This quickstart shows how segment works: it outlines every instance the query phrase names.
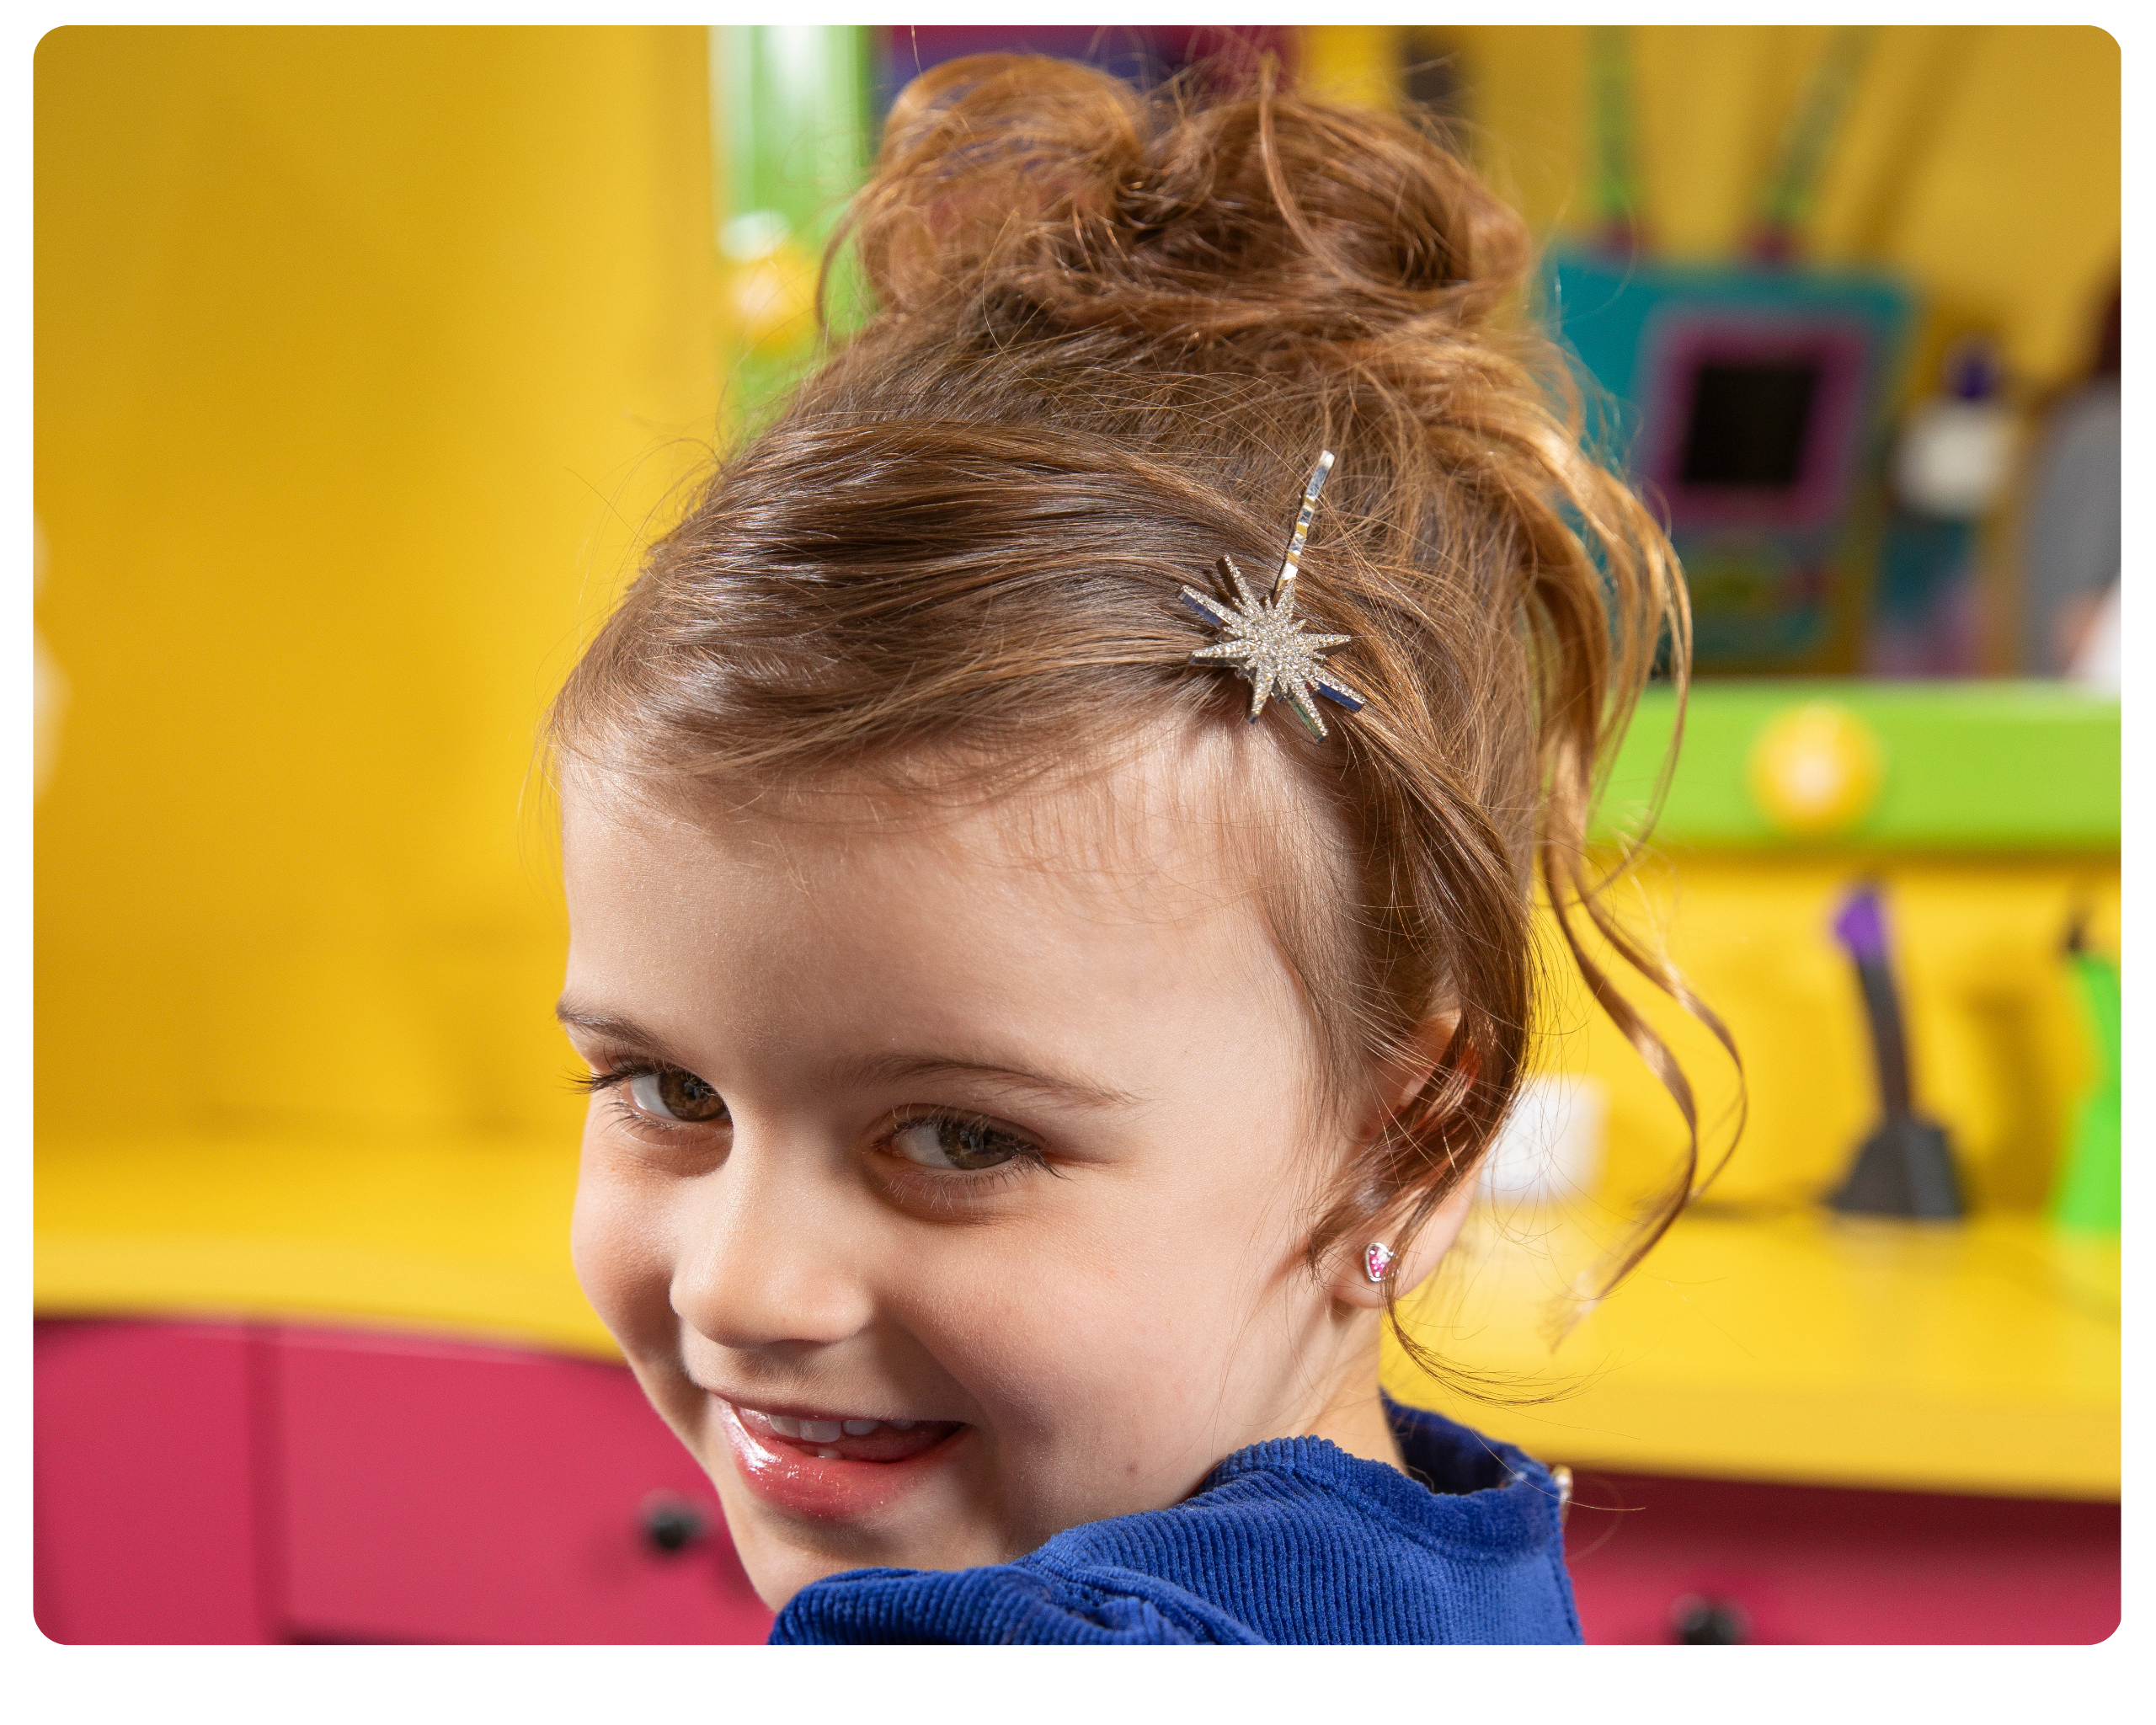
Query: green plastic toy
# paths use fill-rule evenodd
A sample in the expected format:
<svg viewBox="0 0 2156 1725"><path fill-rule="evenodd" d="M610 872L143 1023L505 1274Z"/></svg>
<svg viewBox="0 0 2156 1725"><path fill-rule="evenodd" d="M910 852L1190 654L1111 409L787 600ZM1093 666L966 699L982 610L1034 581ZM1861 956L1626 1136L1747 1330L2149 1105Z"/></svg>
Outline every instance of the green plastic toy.
<svg viewBox="0 0 2156 1725"><path fill-rule="evenodd" d="M2070 946L2068 957L2085 1005L2099 1067L2098 1077L2077 1109L2062 1161L2051 1206L2052 1218L2060 1226L2084 1231L2117 1233L2121 1226L2121 972L2117 964L2081 948L2078 940Z"/></svg>

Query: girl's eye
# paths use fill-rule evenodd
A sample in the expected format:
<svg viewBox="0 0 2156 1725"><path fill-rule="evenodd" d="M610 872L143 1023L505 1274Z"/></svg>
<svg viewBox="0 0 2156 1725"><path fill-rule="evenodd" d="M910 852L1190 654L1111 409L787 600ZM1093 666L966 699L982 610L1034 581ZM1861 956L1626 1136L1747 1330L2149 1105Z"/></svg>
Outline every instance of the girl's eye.
<svg viewBox="0 0 2156 1725"><path fill-rule="evenodd" d="M667 1068L636 1074L627 1086L634 1105L641 1111L660 1118L685 1122L708 1122L725 1118L726 1108L716 1090L696 1076L677 1069Z"/></svg>
<svg viewBox="0 0 2156 1725"><path fill-rule="evenodd" d="M947 1116L931 1116L902 1124L889 1140L893 1151L907 1160L925 1167L970 1172L990 1168L1022 1158L1038 1159L1038 1151L1026 1139L979 1121Z"/></svg>

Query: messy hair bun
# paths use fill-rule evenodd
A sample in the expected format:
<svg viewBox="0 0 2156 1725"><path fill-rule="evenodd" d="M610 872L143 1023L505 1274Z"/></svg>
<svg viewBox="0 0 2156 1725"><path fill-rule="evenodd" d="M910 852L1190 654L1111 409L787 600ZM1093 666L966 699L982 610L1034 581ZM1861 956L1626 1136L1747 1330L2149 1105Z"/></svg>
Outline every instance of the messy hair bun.
<svg viewBox="0 0 2156 1725"><path fill-rule="evenodd" d="M1276 98L1194 104L1173 90L1149 103L1120 81L1067 61L985 55L947 63L915 80L894 104L874 176L854 208L862 258L882 304L902 317L981 296L983 310L1031 311L1073 328L1104 327L1173 353L1226 350L1245 364L1299 371L1341 363L1338 350L1430 318L1458 329L1482 321L1523 276L1529 255L1524 225L1455 158L1405 126L1358 112Z"/></svg>
<svg viewBox="0 0 2156 1725"><path fill-rule="evenodd" d="M878 309L764 430L723 463L691 514L665 537L559 697L555 739L577 757L721 794L864 774L892 787L1094 759L1183 725L1241 726L1243 686L1188 669L1196 636L1177 595L1221 553L1265 568L1317 450L1337 450L1300 603L1316 629L1355 638L1341 664L1370 705L1315 742L1272 713L1258 730L1337 840L1276 859L1269 911L1339 1080L1409 1055L1432 1022L1458 1015L1433 1082L1335 1183L1308 1246L1315 1266L1381 1216L1401 1242L1476 1167L1513 1097L1529 1039L1537 881L1590 992L1667 1083L1689 1122L1691 1094L1671 1055L1588 953L1588 925L1640 974L1703 1014L1674 974L1617 926L1589 875L1585 839L1596 785L1659 653L1682 685L1689 644L1683 590L1666 538L1627 487L1584 451L1567 373L1547 344L1507 317L1531 257L1524 224L1444 147L1399 120L1258 88L1209 93L1187 82L1145 99L1102 72L1034 56L980 56L939 66L905 90L848 222ZM1606 1285L1629 1269L1684 1204L1698 1177L1696 1129L1683 1164L1607 1266Z"/></svg>

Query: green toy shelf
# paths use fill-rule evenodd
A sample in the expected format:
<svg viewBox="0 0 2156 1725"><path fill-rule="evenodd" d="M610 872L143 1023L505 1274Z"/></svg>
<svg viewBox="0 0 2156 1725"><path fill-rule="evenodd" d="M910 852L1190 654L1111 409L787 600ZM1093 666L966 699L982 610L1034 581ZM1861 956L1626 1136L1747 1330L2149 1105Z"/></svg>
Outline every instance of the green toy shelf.
<svg viewBox="0 0 2156 1725"><path fill-rule="evenodd" d="M2120 702L2065 684L2038 681L1897 682L1845 679L1702 681L1690 691L1681 760L1652 836L1658 846L1755 848L1825 843L1865 849L2015 852L2116 850L2121 836ZM1613 771L1604 800L1602 838L1637 829L1676 720L1673 692L1659 686L1643 699Z"/></svg>

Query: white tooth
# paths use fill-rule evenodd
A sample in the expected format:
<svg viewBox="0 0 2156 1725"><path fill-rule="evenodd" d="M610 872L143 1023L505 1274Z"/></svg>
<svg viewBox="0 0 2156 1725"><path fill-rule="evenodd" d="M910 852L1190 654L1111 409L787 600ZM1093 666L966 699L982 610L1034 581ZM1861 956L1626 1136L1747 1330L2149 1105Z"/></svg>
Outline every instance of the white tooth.
<svg viewBox="0 0 2156 1725"><path fill-rule="evenodd" d="M838 1451L828 1449L819 1449L815 1453L818 1459L842 1459Z"/></svg>
<svg viewBox="0 0 2156 1725"><path fill-rule="evenodd" d="M828 1444L841 1437L842 1427L840 1421L803 1419L798 1422L800 1439L807 1443Z"/></svg>
<svg viewBox="0 0 2156 1725"><path fill-rule="evenodd" d="M792 1418L776 1415L767 1415L767 1419L776 1433L780 1436L792 1439L798 1439L802 1434L802 1421Z"/></svg>
<svg viewBox="0 0 2156 1725"><path fill-rule="evenodd" d="M919 1423L911 1419L895 1419L887 1422L894 1429L902 1431L911 1430Z"/></svg>
<svg viewBox="0 0 2156 1725"><path fill-rule="evenodd" d="M850 1437L864 1437L874 1431L881 1422L873 1419L849 1419L842 1422L842 1428L845 1434Z"/></svg>

